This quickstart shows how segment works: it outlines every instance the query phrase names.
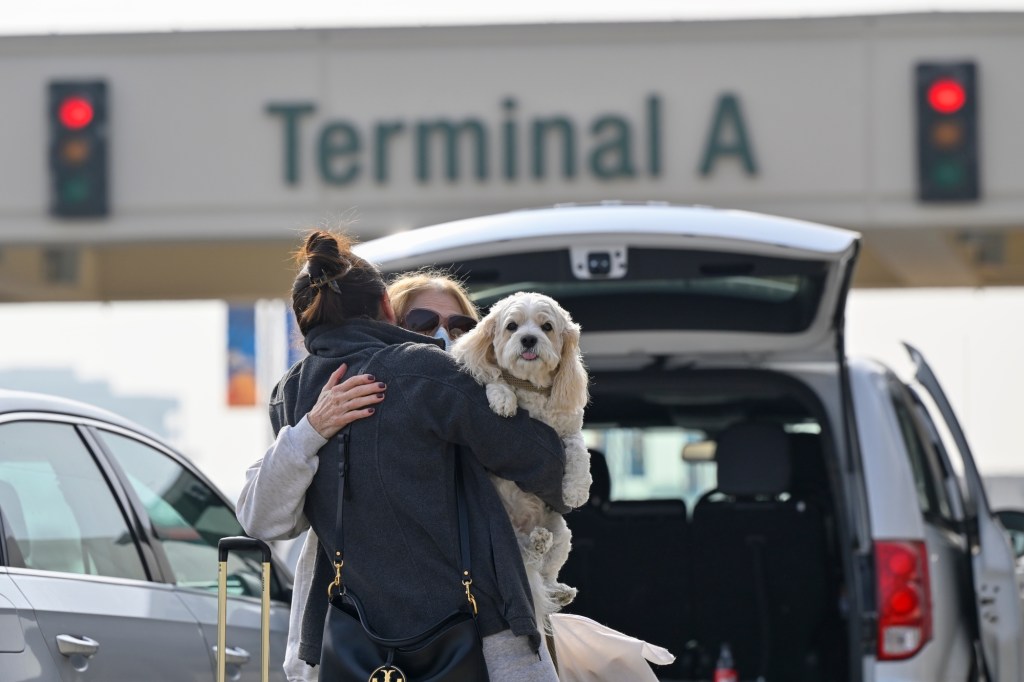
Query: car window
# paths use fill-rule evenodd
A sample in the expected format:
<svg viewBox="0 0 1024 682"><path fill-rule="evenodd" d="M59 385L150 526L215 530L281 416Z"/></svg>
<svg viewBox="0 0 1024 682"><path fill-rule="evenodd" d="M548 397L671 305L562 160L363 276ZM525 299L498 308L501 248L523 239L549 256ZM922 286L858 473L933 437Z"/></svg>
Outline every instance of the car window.
<svg viewBox="0 0 1024 682"><path fill-rule="evenodd" d="M927 435L927 439L936 455L936 469L942 481L950 481L955 489L951 490L945 486L940 486L938 493L940 497L947 500L947 506L954 509L954 505L950 497L954 495L960 495L962 500L963 491L960 487L961 480L957 479L957 474L952 468L951 460L948 451L935 423L927 409L914 393L915 412Z"/></svg>
<svg viewBox="0 0 1024 682"><path fill-rule="evenodd" d="M590 427L583 429L587 447L600 452L606 458L611 486L609 501L670 499L682 499L691 511L703 495L717 487L717 465L714 458L715 444L704 430L676 427ZM811 421L782 424L787 434L820 434L820 425ZM689 454L684 457L684 447Z"/></svg>
<svg viewBox="0 0 1024 682"><path fill-rule="evenodd" d="M910 461L920 508L925 515L933 517L937 516L947 521L952 521L953 517L947 491L943 485L942 468L930 438L924 438L921 432L921 426L917 420L915 407L910 403L904 391L894 383L891 387L891 398L901 433Z"/></svg>
<svg viewBox="0 0 1024 682"><path fill-rule="evenodd" d="M945 421L941 416L930 394L925 390L919 390L913 386L907 386L916 408L916 413L924 425L929 439L939 456L940 469L944 477L952 480L958 489L961 500L965 500L971 497L964 475L963 461L959 456L959 451Z"/></svg>
<svg viewBox="0 0 1024 682"><path fill-rule="evenodd" d="M186 468L164 453L135 439L102 430L99 435L125 473L131 486L146 509L154 532L168 559L177 585L217 591L218 545L219 538L244 534L233 510L205 483ZM241 553L232 553L228 558L228 589L231 594L260 595L262 575L259 560Z"/></svg>
<svg viewBox="0 0 1024 682"><path fill-rule="evenodd" d="M145 580L147 576L138 548L120 507L106 479L74 427L68 424L38 421L0 423L0 508L3 518L10 565L32 569Z"/></svg>
<svg viewBox="0 0 1024 682"><path fill-rule="evenodd" d="M610 500L683 499L690 509L702 493L715 487L717 482L714 461L688 462L681 457L685 444L703 440L705 434L701 431L672 427L627 428L615 427L611 428L586 428L584 434L588 446L603 453L607 461L611 483Z"/></svg>
<svg viewBox="0 0 1024 682"><path fill-rule="evenodd" d="M819 310L830 266L827 262L709 251L632 247L628 249L629 270L621 277L580 278L573 272L570 255L565 249L508 254L456 262L438 262L436 266L462 273L476 305L485 309L499 299L521 290L542 292L556 299L588 333L601 331L668 330L700 330L743 331L788 334L802 333L812 324Z"/></svg>

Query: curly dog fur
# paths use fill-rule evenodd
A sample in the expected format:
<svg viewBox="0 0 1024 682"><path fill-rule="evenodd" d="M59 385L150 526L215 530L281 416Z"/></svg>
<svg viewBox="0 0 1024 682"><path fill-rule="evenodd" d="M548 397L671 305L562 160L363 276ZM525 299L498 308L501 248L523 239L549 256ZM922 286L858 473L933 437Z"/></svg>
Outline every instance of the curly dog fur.
<svg viewBox="0 0 1024 682"><path fill-rule="evenodd" d="M567 454L562 496L566 504L576 509L587 501L591 484L590 457L582 437L583 411L589 399L588 378L579 349L580 328L557 302L545 295L529 292L519 292L496 302L478 325L455 343L453 353L461 367L485 387L490 407L497 414L510 417L521 407L550 426L562 437ZM557 581L557 576L571 549L571 533L563 517L534 495L523 491L514 482L492 477L517 535L529 578L539 627L549 629L547 616L571 602L576 597L576 589Z"/></svg>

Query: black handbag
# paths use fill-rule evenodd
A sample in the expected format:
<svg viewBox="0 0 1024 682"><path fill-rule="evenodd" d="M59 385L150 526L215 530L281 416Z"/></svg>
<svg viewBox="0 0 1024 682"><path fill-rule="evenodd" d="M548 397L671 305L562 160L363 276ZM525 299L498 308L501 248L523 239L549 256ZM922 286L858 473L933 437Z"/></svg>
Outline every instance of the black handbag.
<svg viewBox="0 0 1024 682"><path fill-rule="evenodd" d="M349 435L347 430L340 435L339 490L336 525L335 578L328 589L330 604L324 628L319 679L323 682L488 682L488 676L476 619L476 602L471 592L472 578L470 563L468 523L461 469L461 459L457 449L455 460L455 484L459 537L461 576L453 576L453 588L457 579L464 589L469 608L455 611L420 634L403 638L383 638L368 627L365 610L356 595L344 585L341 574L344 563L342 520L343 502L347 493L346 480Z"/></svg>

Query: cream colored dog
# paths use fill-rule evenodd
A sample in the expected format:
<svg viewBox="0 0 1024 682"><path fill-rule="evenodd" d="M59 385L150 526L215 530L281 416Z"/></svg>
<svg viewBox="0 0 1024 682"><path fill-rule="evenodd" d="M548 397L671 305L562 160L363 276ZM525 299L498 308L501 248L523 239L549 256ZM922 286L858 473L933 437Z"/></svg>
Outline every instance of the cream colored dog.
<svg viewBox="0 0 1024 682"><path fill-rule="evenodd" d="M550 426L562 437L567 452L562 496L567 505L576 509L587 501L591 483L590 458L582 437L583 411L589 399L588 379L579 350L580 328L554 300L542 294L518 292L497 302L475 328L458 339L452 352L463 369L485 387L491 410L503 416L512 416L521 407ZM514 482L492 477L517 534L530 582L539 627L549 629L547 616L573 601L577 589L556 581L558 572L567 559L571 545L571 534L563 517L534 495L523 491Z"/></svg>

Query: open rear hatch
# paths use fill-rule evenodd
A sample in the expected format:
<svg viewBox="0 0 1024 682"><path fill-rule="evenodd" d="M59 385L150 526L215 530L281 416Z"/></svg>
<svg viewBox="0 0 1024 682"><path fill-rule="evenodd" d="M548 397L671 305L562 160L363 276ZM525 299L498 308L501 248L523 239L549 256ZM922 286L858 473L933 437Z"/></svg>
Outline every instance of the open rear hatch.
<svg viewBox="0 0 1024 682"><path fill-rule="evenodd" d="M583 349L592 368L624 363L641 366L654 357L670 360L684 353L689 364L697 358L718 359L730 355L756 356L762 360L838 360L843 308L859 243L858 233L793 220L737 211L655 205L603 205L562 207L514 212L453 222L380 238L357 247L358 253L391 274L430 265L450 269L464 279L480 308L519 289L545 292L558 300L584 328Z"/></svg>
<svg viewBox="0 0 1024 682"><path fill-rule="evenodd" d="M616 472L629 465L635 491L640 451L663 499L601 496L612 503L594 519L583 514L572 515L575 550L565 572L581 590L578 608L618 629L667 646L681 658L664 673L673 679L704 679L702 655L717 655L715 628L721 618L695 617L697 597L726 593L694 581L696 575L715 576L715 569L698 570L697 557L717 555L699 550L687 512L713 483L704 464L690 464L679 457L685 441L699 432L712 437L735 421L760 420L804 430L791 439L811 446L800 471L823 471L819 479L805 474L805 488L790 493L820 492L821 518L835 519L824 455L843 436L833 431L814 393L791 377L762 367L781 362L825 362L843 368L842 314L859 243L858 233L797 221L736 211L654 205L599 205L521 211L422 228L361 244L356 250L389 275L427 266L447 268L464 280L480 308L519 290L541 291L557 299L583 327L581 346L594 382L587 420L591 435L602 435L605 460ZM829 679L860 680L859 664L846 651L859 651L858 628L838 624L839 565L831 574L815 575L826 596L810 600L832 617L832 639L813 645L793 644L800 656L777 655L779 662L812 660L837 673ZM812 608L800 618L790 616L787 634L817 620ZM806 567L840 562L839 558L812 552ZM747 667L763 660L736 643ZM632 595L620 603L606 600L609 589ZM800 578L793 583L802 596L811 582ZM846 585L859 595L849 572ZM789 593L778 595L779 602L789 604ZM641 559L619 561L619 553ZM850 623L860 617L851 606ZM839 546L833 538L821 546Z"/></svg>

